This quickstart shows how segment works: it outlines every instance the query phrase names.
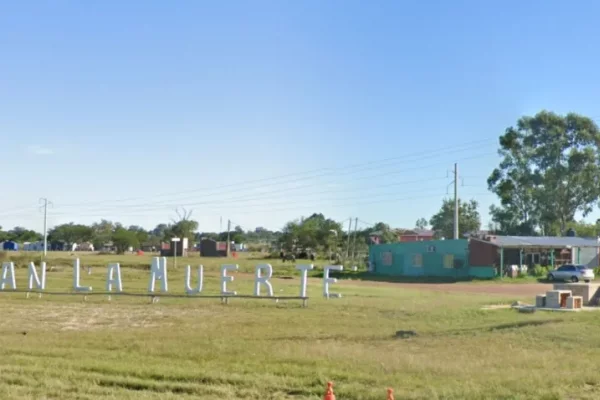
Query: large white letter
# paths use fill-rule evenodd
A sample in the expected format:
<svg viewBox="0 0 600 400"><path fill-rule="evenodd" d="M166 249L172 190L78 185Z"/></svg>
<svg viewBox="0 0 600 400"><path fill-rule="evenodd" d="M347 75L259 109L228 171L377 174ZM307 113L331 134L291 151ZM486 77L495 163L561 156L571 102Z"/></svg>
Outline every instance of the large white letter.
<svg viewBox="0 0 600 400"><path fill-rule="evenodd" d="M196 288L191 288L191 266L187 264L185 279L185 290L188 295L201 293L203 286L203 267L201 264L198 268L198 284Z"/></svg>
<svg viewBox="0 0 600 400"><path fill-rule="evenodd" d="M271 284L268 280L272 277L273 271L271 264L261 264L256 266L255 271L254 294L256 296L260 296L260 289L263 284L267 287L268 296L273 296L273 289ZM262 275L262 270L265 270L265 276Z"/></svg>
<svg viewBox="0 0 600 400"><path fill-rule="evenodd" d="M39 290L45 290L46 274L46 263L44 262L41 263L41 278L38 276L34 262L30 262L28 268L29 282L28 286L29 290L34 290L34 286Z"/></svg>
<svg viewBox="0 0 600 400"><path fill-rule="evenodd" d="M227 282L234 282L234 276L227 276L227 271L237 271L239 268L237 264L231 264L227 265L221 265L221 295L227 295L234 296L238 293L234 291L230 292L227 291Z"/></svg>
<svg viewBox="0 0 600 400"><path fill-rule="evenodd" d="M116 286L116 291L122 293L123 289L121 277L120 263L115 263L113 264L109 264L108 266L106 284L106 292L112 292L114 286Z"/></svg>
<svg viewBox="0 0 600 400"><path fill-rule="evenodd" d="M300 297L307 297L307 283L308 271L313 269L313 264L299 264L301 265L296 265L296 270L300 270L301 276Z"/></svg>
<svg viewBox="0 0 600 400"><path fill-rule="evenodd" d="M337 279L328 277L330 270L339 271L343 271L343 266L339 265L340 266L334 265L336 266L331 265L331 266L324 266L323 285L323 293L324 297L328 298L333 297L338 297L338 298L342 297L340 293L329 293L329 283L336 283Z"/></svg>
<svg viewBox="0 0 600 400"><path fill-rule="evenodd" d="M167 264L166 257L154 257L152 261L151 268L151 274L148 289L149 292L155 292L155 281L160 279L161 283L161 292L168 292L167 271Z"/></svg>
<svg viewBox="0 0 600 400"><path fill-rule="evenodd" d="M15 277L14 262L4 262L2 265L2 278L0 281L0 290L5 290L7 284L11 285L11 289L16 290L16 282Z"/></svg>
<svg viewBox="0 0 600 400"><path fill-rule="evenodd" d="M86 287L80 286L80 261L78 258L74 260L73 275L73 289L76 291L83 292L87 292L92 291L92 287Z"/></svg>

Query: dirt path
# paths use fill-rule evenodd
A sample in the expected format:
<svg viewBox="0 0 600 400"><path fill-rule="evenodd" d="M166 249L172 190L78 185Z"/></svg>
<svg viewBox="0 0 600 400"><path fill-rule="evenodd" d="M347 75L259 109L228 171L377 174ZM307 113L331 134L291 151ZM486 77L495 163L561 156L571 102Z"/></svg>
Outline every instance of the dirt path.
<svg viewBox="0 0 600 400"><path fill-rule="evenodd" d="M548 290L552 290L552 284L547 284L535 283L527 284L493 283L489 284L479 283L404 283L384 282L362 281L354 281L340 280L337 284L357 286L380 286L438 291L445 292L459 292L468 293L491 294L524 295L534 295L546 292Z"/></svg>

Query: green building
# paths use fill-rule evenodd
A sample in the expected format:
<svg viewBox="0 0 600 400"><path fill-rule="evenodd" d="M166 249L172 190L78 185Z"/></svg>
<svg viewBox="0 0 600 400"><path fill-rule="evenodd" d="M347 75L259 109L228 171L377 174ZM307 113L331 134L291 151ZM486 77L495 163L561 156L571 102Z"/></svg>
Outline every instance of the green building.
<svg viewBox="0 0 600 400"><path fill-rule="evenodd" d="M385 276L428 277L443 277L459 279L478 278L492 278L497 275L498 267L491 261L480 265L476 263L477 259L472 252L477 250L471 248L471 241L464 239L456 240L441 240L406 242L377 245L371 245L369 252L369 258L372 273Z"/></svg>
<svg viewBox="0 0 600 400"><path fill-rule="evenodd" d="M409 276L413 277L422 276L463 278L469 278L469 241L465 239L457 240L443 240L404 242L390 244L374 245L370 247L370 260L373 273L380 275L397 276Z"/></svg>

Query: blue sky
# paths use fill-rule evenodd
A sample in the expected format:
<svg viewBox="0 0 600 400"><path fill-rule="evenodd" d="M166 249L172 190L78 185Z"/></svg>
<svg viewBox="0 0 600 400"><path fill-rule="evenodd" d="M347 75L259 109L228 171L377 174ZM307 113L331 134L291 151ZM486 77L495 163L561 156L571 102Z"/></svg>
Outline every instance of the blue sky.
<svg viewBox="0 0 600 400"><path fill-rule="evenodd" d="M562 113L575 111L598 119L596 96L600 88L598 47L600 2L528 1L483 2L479 1L188 1L166 2L133 0L125 2L23 1L0 4L0 125L4 182L0 205L0 226L19 225L42 230L38 199L45 196L53 202L49 219L51 225L71 221L89 223L103 218L150 227L176 216L175 206L187 206L204 231L219 229L221 216L250 230L257 226L279 228L289 220L318 211L341 221L354 216L365 222L385 221L396 227L412 227L419 217L428 218L438 210L450 182L447 173L457 161L464 180L461 194L479 201L484 224L489 221L487 210L496 198L487 192L485 179L497 164L497 137L523 115L546 109Z"/></svg>

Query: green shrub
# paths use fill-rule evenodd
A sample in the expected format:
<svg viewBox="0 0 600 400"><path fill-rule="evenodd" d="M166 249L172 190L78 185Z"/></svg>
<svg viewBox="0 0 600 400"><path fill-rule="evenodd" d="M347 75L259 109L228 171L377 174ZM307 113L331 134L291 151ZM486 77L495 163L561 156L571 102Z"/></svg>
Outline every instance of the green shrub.
<svg viewBox="0 0 600 400"><path fill-rule="evenodd" d="M546 267L539 265L535 265L534 267L529 270L531 275L537 277L544 277L548 275L549 269Z"/></svg>

